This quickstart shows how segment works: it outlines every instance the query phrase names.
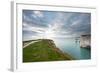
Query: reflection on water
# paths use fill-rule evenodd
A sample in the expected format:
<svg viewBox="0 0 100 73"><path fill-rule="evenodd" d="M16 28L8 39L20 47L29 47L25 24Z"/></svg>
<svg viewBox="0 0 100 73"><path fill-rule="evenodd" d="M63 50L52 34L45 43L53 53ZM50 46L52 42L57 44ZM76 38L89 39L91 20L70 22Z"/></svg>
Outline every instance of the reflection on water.
<svg viewBox="0 0 100 73"><path fill-rule="evenodd" d="M80 41L73 38L69 39L53 39L57 47L63 51L64 53L68 53L69 54L78 60L85 59L90 59L91 57L91 51L89 49L85 48L80 48L80 43L79 45Z"/></svg>

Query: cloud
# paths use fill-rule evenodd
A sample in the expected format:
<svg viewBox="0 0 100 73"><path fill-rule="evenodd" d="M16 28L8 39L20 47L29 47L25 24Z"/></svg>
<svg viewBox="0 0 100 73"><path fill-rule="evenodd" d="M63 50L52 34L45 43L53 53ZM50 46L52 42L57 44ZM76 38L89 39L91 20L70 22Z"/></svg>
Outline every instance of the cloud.
<svg viewBox="0 0 100 73"><path fill-rule="evenodd" d="M31 10L27 10L23 11L23 33L24 31L23 35L28 35L23 37L26 38L35 38L33 39L45 36L47 39L47 37L51 38L51 37L55 38L76 37L80 36L80 35L89 33L90 35L91 31L91 15L90 13L86 13L72 12L63 12L47 11L38 11Z"/></svg>
<svg viewBox="0 0 100 73"><path fill-rule="evenodd" d="M47 27L46 23L42 17L43 17L43 16L42 12L38 11L28 10L23 10L23 23L26 23L31 26L42 27Z"/></svg>
<svg viewBox="0 0 100 73"><path fill-rule="evenodd" d="M81 20L80 19L75 21L70 25L72 26L76 26L80 25Z"/></svg>
<svg viewBox="0 0 100 73"><path fill-rule="evenodd" d="M23 24L23 31L31 31L39 33L42 33L47 30L47 28L39 27L34 27L36 26L33 27L28 24L24 23Z"/></svg>
<svg viewBox="0 0 100 73"><path fill-rule="evenodd" d="M38 17L42 18L44 16L42 12L40 11L33 11L33 15L34 13L33 17Z"/></svg>

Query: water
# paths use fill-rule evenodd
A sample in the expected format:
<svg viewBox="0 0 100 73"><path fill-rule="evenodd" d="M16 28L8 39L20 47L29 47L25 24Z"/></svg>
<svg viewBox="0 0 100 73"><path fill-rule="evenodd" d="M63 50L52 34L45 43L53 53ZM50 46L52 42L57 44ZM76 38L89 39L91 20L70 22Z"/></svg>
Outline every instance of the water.
<svg viewBox="0 0 100 73"><path fill-rule="evenodd" d="M67 53L71 55L73 57L78 60L85 59L90 59L91 57L91 51L89 49L85 48L80 48L79 41L77 41L73 38L69 39L53 39L57 47L65 53Z"/></svg>

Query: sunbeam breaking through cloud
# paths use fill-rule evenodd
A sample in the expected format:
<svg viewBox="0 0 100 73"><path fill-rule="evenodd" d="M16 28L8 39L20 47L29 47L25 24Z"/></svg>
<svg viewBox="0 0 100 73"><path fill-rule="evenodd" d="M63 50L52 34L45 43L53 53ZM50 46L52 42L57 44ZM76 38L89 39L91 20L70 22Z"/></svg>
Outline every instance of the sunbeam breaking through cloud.
<svg viewBox="0 0 100 73"><path fill-rule="evenodd" d="M58 11L60 12L52 11L44 11L28 10L23 10L23 21L22 19L23 25L23 40L33 39L48 38L46 39L61 38L75 37L79 37L81 35L86 34L90 34L91 32L91 15L90 13L86 13L72 12L62 12Z"/></svg>

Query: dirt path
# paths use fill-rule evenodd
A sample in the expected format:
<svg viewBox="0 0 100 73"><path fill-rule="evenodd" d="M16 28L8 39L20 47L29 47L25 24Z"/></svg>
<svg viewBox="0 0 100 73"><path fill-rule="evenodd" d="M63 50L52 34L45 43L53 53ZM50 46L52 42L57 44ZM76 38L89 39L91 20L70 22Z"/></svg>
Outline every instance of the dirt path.
<svg viewBox="0 0 100 73"><path fill-rule="evenodd" d="M24 49L26 47L33 43L37 42L39 41L33 41L23 46Z"/></svg>

